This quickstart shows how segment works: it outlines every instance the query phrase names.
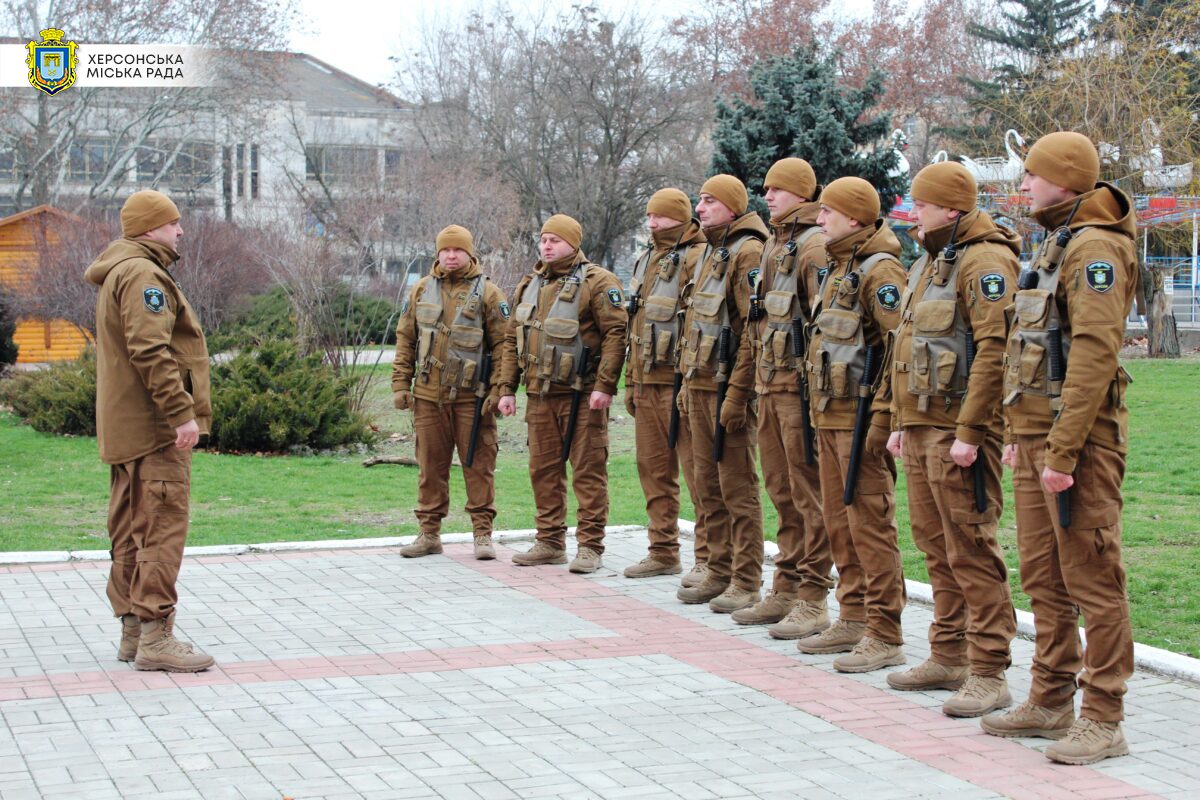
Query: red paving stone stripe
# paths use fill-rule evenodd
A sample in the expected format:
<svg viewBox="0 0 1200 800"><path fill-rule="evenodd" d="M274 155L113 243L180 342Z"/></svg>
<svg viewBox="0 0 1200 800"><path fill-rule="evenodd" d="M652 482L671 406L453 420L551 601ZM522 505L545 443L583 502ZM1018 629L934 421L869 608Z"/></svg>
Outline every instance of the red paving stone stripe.
<svg viewBox="0 0 1200 800"><path fill-rule="evenodd" d="M467 547L450 545L447 556L507 586L616 633L618 637L591 637L560 641L338 657L219 664L213 671L187 675L130 671L67 673L0 679L0 702L46 697L371 675L458 670L545 661L579 660L644 655L667 655L729 681L753 688L864 739L970 783L1018 800L1049 798L1147 798L1158 796L1088 768L1051 765L1041 753L1012 741L997 738L898 696L817 668L654 607L564 570L515 567L505 558L484 562L474 561ZM324 550L199 557L197 561L213 563L253 560L299 560L329 555ZM2 566L0 574L95 569L105 566L104 561ZM369 556L390 553L396 548L337 551Z"/></svg>

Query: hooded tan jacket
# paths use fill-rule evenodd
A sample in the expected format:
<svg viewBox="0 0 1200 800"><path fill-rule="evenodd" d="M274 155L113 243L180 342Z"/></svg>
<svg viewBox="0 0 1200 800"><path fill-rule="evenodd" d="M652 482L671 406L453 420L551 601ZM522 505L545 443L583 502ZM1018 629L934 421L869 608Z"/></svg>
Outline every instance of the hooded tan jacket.
<svg viewBox="0 0 1200 800"><path fill-rule="evenodd" d="M883 347L888 335L900 322L899 300L905 285L906 275L899 258L901 251L900 242L884 220L876 220L874 224L826 244L829 270L823 281L819 302L825 307L831 303L843 278L872 255L885 253L893 257L879 262L872 267L859 291L863 308L863 332L866 345ZM857 398L831 398L823 412L817 408L815 393L813 399L812 418L816 427L833 430L853 430ZM889 398L877 391L872 407L871 426L891 427ZM809 346L809 363L815 363L814 354L819 351L822 334L815 327ZM880 376L886 375L886 361L881 364ZM888 303L881 301L882 296L894 300Z"/></svg>
<svg viewBox="0 0 1200 800"><path fill-rule="evenodd" d="M909 391L909 375L896 369L897 363L912 363L913 327L912 321L902 320L896 332L890 369L890 381L881 391L891 390L892 426L897 429L913 426L929 426L955 429L956 439L979 446L989 433L997 437L1002 436L1002 421L999 410L1003 394L1003 361L1006 334L1005 309L1013 300L1019 268L1020 237L1010 229L998 226L986 212L977 209L959 218L955 244L962 253L958 270L956 291L958 312L972 333L976 346L976 357L969 375L967 392L964 398L951 398L949 407L941 400L930 403L925 413L918 409L918 397ZM926 232L923 243L926 253L911 267L910 278L921 275L911 296L906 296L902 307L911 310L924 298L940 255L948 244L955 227L953 223ZM984 277L998 274L1003 280L984 283Z"/></svg>
<svg viewBox="0 0 1200 800"><path fill-rule="evenodd" d="M419 335L416 314L417 305L436 277L441 280L442 324L449 327L468 298L474 280L483 273L478 261L473 258L467 266L450 273L437 263L433 264L430 275L422 277L413 288L404 302L396 330L396 350L393 363L392 392L412 390L415 397L432 402L448 400L450 388L442 386L441 363L445 362L449 345L449 336L436 335L432 353L434 361L426 379L413 384ZM493 369L489 390L494 391L499 379L505 328L510 314L503 291L489 280L485 280L482 299L483 313L484 346L493 357ZM475 393L467 391L458 394L455 402L475 402Z"/></svg>
<svg viewBox="0 0 1200 800"><path fill-rule="evenodd" d="M1135 298L1139 276L1135 252L1136 220L1131 199L1115 186L1101 182L1092 191L1034 214L1049 235L1065 222L1078 199L1080 205L1069 226L1076 233L1063 255L1055 298L1064 329L1071 342L1059 414L1055 420L1047 398L1022 393L1004 412L1010 433L1047 436L1045 465L1059 472L1073 473L1080 448L1089 441L1120 453L1127 452L1128 412L1123 399L1127 378L1117 358L1123 341L1126 321ZM1090 271L1111 273L1111 279L1101 284L1088 278Z"/></svg>
<svg viewBox="0 0 1200 800"><path fill-rule="evenodd" d="M582 342L592 350L591 363L583 387L585 392L597 391L615 396L627 348L626 328L627 316L621 284L612 272L598 266L589 270L581 285L579 332ZM514 292L514 307L532 280L544 280L538 295L536 318L540 326L549 314L564 283L579 264L587 262L586 256L578 250L571 255L553 262L537 262L532 273L522 278ZM522 375L517 353L518 322L514 314L508 321L505 333L502 364L499 381L500 395L514 395L521 379L528 385L529 375ZM546 394L555 395L571 394L573 390L570 384L552 383Z"/></svg>
<svg viewBox="0 0 1200 800"><path fill-rule="evenodd" d="M97 435L101 459L108 464L128 463L175 442L175 428L195 419L202 436L210 431L212 417L208 350L199 319L168 269L179 257L170 247L144 239L120 239L110 244L85 271L85 278L100 288L96 305L97 391Z"/></svg>

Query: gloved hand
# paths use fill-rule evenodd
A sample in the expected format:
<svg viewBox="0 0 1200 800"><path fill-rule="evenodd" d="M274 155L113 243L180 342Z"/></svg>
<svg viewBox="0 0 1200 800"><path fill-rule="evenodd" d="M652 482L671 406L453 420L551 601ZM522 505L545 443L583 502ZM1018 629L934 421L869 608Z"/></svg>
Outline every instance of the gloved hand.
<svg viewBox="0 0 1200 800"><path fill-rule="evenodd" d="M720 422L727 433L735 433L741 430L746 426L747 418L746 402L733 400L727 397L722 404Z"/></svg>
<svg viewBox="0 0 1200 800"><path fill-rule="evenodd" d="M891 435L890 426L871 424L868 429L864 444L864 449L871 452L886 452L888 442Z"/></svg>
<svg viewBox="0 0 1200 800"><path fill-rule="evenodd" d="M681 417L688 416L687 392L685 388L681 388L678 394L677 394L675 403Z"/></svg>
<svg viewBox="0 0 1200 800"><path fill-rule="evenodd" d="M414 397L411 391L405 390L393 392L393 403L395 408L399 410L410 410L414 402Z"/></svg>
<svg viewBox="0 0 1200 800"><path fill-rule="evenodd" d="M494 415L498 415L498 408L499 398L494 392L488 394L484 399L482 404L481 411L482 416Z"/></svg>
<svg viewBox="0 0 1200 800"><path fill-rule="evenodd" d="M624 400L625 407L630 417L632 418L636 416L635 390L628 386L625 391Z"/></svg>

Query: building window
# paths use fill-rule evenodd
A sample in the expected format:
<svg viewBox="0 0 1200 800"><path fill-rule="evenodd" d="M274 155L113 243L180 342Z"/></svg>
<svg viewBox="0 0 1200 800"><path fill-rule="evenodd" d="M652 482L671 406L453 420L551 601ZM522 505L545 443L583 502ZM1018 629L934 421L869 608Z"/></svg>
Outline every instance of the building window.
<svg viewBox="0 0 1200 800"><path fill-rule="evenodd" d="M252 199L259 199L259 146L256 144L251 144L250 149L250 190Z"/></svg>
<svg viewBox="0 0 1200 800"><path fill-rule="evenodd" d="M386 148L384 151L384 173L385 179L391 180L400 177L402 162L402 151L395 148Z"/></svg>
<svg viewBox="0 0 1200 800"><path fill-rule="evenodd" d="M17 179L17 164L16 153L13 151L0 149L0 180L13 181Z"/></svg>
<svg viewBox="0 0 1200 800"><path fill-rule="evenodd" d="M321 180L328 183L349 183L367 181L374 183L379 181L379 148L356 146L327 146L309 146L305 148L307 180Z"/></svg>
<svg viewBox="0 0 1200 800"><path fill-rule="evenodd" d="M211 144L202 142L177 142L164 141L147 144L139 149L137 160L138 182L151 182L157 179L174 186L192 186L206 183L214 177L215 148ZM173 155L174 160L167 166Z"/></svg>
<svg viewBox="0 0 1200 800"><path fill-rule="evenodd" d="M235 169L236 179L236 191L237 197L241 198L245 196L245 146L239 143L236 147L236 165Z"/></svg>
<svg viewBox="0 0 1200 800"><path fill-rule="evenodd" d="M69 147L68 179L73 181L94 182L103 178L107 171L114 153L114 146L110 139L91 138L78 140Z"/></svg>

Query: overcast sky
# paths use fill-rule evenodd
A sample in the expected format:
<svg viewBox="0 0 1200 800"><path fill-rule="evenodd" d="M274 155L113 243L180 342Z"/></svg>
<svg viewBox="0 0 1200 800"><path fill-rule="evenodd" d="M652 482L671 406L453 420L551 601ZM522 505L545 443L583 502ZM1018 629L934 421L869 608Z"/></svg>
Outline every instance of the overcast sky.
<svg viewBox="0 0 1200 800"><path fill-rule="evenodd" d="M289 49L310 54L367 82L381 84L390 82L395 71L388 58L418 44L422 27L449 21L481 6L480 0L404 0L400 3L377 0L299 0L301 19L290 40ZM618 14L634 11L667 21L687 14L696 4L685 0L596 0L595 4L609 13ZM517 0L509 5L515 9L535 9L545 7L553 11L570 9L582 0L538 0L523 3ZM867 13L870 8L870 0L842 0L836 5L850 13Z"/></svg>

